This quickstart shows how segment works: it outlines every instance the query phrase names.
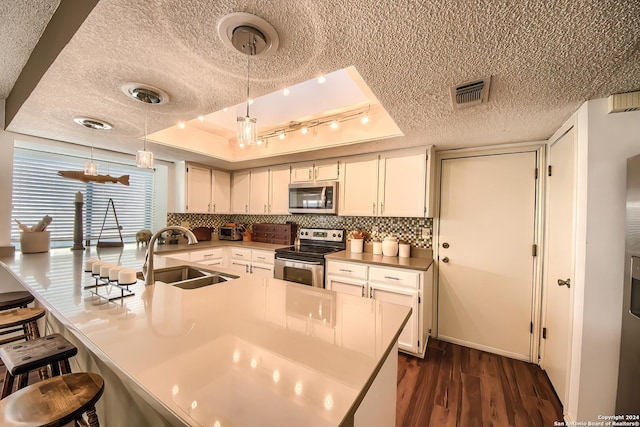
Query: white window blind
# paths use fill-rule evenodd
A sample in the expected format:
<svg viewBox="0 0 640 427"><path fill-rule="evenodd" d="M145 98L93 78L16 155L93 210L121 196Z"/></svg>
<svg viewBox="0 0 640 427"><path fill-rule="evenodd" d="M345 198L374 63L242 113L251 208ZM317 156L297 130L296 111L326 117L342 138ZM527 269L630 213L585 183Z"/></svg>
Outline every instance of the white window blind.
<svg viewBox="0 0 640 427"><path fill-rule="evenodd" d="M99 174L112 176L117 178L123 175L130 175L129 186L110 183L103 184L94 182L87 183L59 176L58 171L67 170L82 171L87 159L19 148L15 148L13 172L13 202L12 217L29 226L35 225L45 214L50 216L54 219L47 229L51 232L52 247L71 246L73 237L76 192L81 191L84 200L83 219L84 240L96 244L105 219L101 241L115 241L119 239L114 212L111 208L107 211L109 199L113 201L124 241L134 241L136 232L144 228L150 229L154 206L153 171L120 164L97 162ZM11 240L19 243L20 232L17 222L13 221Z"/></svg>

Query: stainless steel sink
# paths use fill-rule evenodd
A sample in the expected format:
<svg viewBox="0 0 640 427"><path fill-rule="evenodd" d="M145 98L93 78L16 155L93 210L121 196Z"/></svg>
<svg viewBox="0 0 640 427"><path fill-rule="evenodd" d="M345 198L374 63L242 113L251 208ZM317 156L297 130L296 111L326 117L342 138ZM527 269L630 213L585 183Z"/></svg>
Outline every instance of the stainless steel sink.
<svg viewBox="0 0 640 427"><path fill-rule="evenodd" d="M217 275L211 275L192 279L179 282L172 284L175 286L184 289L195 289L220 283L226 282L228 279L224 277Z"/></svg>
<svg viewBox="0 0 640 427"><path fill-rule="evenodd" d="M203 271L189 266L179 266L175 267L170 267L158 269L154 270L155 280L160 281L166 283L173 283L205 276L208 274Z"/></svg>
<svg viewBox="0 0 640 427"><path fill-rule="evenodd" d="M239 276L223 274L217 271L203 268L199 268L183 265L163 268L154 270L155 280L163 282L184 289L195 289L216 284L225 282L229 280L237 279Z"/></svg>

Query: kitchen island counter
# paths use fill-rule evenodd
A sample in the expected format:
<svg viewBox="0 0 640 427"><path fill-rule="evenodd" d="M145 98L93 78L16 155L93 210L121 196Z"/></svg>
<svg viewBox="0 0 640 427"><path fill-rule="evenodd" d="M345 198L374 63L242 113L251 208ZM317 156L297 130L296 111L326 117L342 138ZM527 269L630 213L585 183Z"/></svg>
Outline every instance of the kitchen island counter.
<svg viewBox="0 0 640 427"><path fill-rule="evenodd" d="M131 287L135 295L108 303L93 296L85 287L96 283L83 269L85 261L98 255L102 260L140 270L145 250L127 244L123 251L111 248L76 251L56 249L44 254L20 255L3 259L3 280L14 278L33 292L38 303L48 310L46 333L61 331L81 348L71 367L102 373L106 381L105 393L97 407L103 425L195 425L216 426L277 425L334 426L367 425L386 416L385 425L394 425L397 366L397 338L410 313L409 308L350 296L273 279L246 275L236 280L192 290L185 290L163 283L146 286L140 280Z"/></svg>

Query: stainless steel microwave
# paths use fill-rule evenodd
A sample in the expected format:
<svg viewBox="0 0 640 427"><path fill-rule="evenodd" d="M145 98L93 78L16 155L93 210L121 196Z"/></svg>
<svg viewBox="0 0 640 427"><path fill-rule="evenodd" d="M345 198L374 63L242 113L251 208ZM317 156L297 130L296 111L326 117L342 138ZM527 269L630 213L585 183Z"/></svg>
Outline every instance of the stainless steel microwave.
<svg viewBox="0 0 640 427"><path fill-rule="evenodd" d="M337 214L337 196L338 182L323 182L321 183L303 183L289 184L289 213L301 213L306 214L310 213L323 214Z"/></svg>

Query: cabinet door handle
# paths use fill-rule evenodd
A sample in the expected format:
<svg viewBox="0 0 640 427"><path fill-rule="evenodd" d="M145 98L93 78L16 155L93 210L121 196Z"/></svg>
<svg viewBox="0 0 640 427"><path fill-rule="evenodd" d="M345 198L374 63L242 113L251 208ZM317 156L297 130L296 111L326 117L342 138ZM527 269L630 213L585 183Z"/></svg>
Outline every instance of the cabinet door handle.
<svg viewBox="0 0 640 427"><path fill-rule="evenodd" d="M316 179L317 181L318 175L318 168L314 168L314 179Z"/></svg>
<svg viewBox="0 0 640 427"><path fill-rule="evenodd" d="M384 276L385 279L394 280L400 280L400 278L389 276Z"/></svg>
<svg viewBox="0 0 640 427"><path fill-rule="evenodd" d="M212 257L215 255L213 254L204 254L203 257L206 258Z"/></svg>
<svg viewBox="0 0 640 427"><path fill-rule="evenodd" d="M248 204L245 204L245 213L248 213Z"/></svg>
<svg viewBox="0 0 640 427"><path fill-rule="evenodd" d="M267 213L267 206L265 203L264 206L263 212L266 213Z"/></svg>
<svg viewBox="0 0 640 427"><path fill-rule="evenodd" d="M339 271L344 272L352 273L352 270L346 269L341 269L343 268L339 269Z"/></svg>
<svg viewBox="0 0 640 427"><path fill-rule="evenodd" d="M375 216L376 210L376 204L374 201L372 204L372 212Z"/></svg>
<svg viewBox="0 0 640 427"><path fill-rule="evenodd" d="M362 289L361 296L362 297L366 296L365 295L365 286L363 285L361 285L361 291Z"/></svg>
<svg viewBox="0 0 640 427"><path fill-rule="evenodd" d="M211 204L208 204L207 212L208 210L210 213L211 209Z"/></svg>
<svg viewBox="0 0 640 427"><path fill-rule="evenodd" d="M312 169L310 168L308 172L308 179L311 180L312 178Z"/></svg>
<svg viewBox="0 0 640 427"><path fill-rule="evenodd" d="M384 212L384 204L382 201L380 204L380 214L383 214Z"/></svg>
<svg viewBox="0 0 640 427"><path fill-rule="evenodd" d="M259 269L269 271L271 270L268 268L257 266L252 266L253 269Z"/></svg>
<svg viewBox="0 0 640 427"><path fill-rule="evenodd" d="M369 289L369 298L373 298L373 289L371 286Z"/></svg>
<svg viewBox="0 0 640 427"><path fill-rule="evenodd" d="M216 209L216 205L214 202L213 207L213 211L215 214Z"/></svg>

